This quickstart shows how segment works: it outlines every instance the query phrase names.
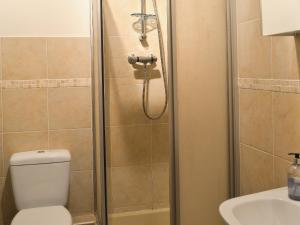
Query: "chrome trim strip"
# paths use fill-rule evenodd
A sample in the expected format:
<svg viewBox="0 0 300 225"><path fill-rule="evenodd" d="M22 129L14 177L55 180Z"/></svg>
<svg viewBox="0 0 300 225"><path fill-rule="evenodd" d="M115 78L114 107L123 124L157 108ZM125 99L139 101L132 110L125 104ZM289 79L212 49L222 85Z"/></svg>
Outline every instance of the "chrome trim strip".
<svg viewBox="0 0 300 225"><path fill-rule="evenodd" d="M236 11L236 0L227 0L227 22L228 44L228 79L229 97L228 95L229 103L229 126L230 131L229 144L230 150L229 154L230 160L230 197L234 197L239 196L240 192L240 170L239 137L239 100L238 77L237 52L237 34Z"/></svg>
<svg viewBox="0 0 300 225"><path fill-rule="evenodd" d="M170 162L171 173L170 180L170 199L171 225L180 225L180 192L179 169L179 159L178 138L177 128L177 110L176 112L177 104L176 94L177 88L176 81L175 77L177 76L176 65L176 27L173 16L175 15L176 11L176 7L175 0L168 0L169 7L168 8L168 26L169 38L168 42L169 64L169 89L170 93L169 97L170 121L170 149L171 147Z"/></svg>
<svg viewBox="0 0 300 225"><path fill-rule="evenodd" d="M99 138L100 142L100 160L99 158L100 166L100 174L96 174L96 165L94 165L94 196L96 200L96 192L100 191L101 201L101 209L97 209L96 201L94 201L95 206L95 210L101 210L100 211L100 219L99 216L99 212L95 213L97 218L97 224L107 225L107 209L106 182L105 147L105 142L104 105L104 80L103 54L104 56L103 47L103 29L102 4L102 0L95 0L100 5L92 5L92 7L97 7L97 20L96 24L92 24L91 31L91 37L94 38L93 32L94 32L93 26L98 26L96 30L100 33L96 36L98 37L99 48L98 50L99 54L97 62L94 61L94 57L92 57L92 78L93 79L92 86L93 96L97 94L98 94L99 104L99 108L97 109L99 112L99 124L98 124L100 132L100 137L93 136L94 148L96 142L96 138ZM97 77L95 75L94 66L96 62L98 64L98 68L99 73ZM96 189L96 179L100 179L101 190ZM99 87L98 93L96 93L95 86L95 79L97 79ZM95 116L94 110L95 104L95 98L93 97L93 119ZM93 124L94 135L96 125ZM93 45L92 46L92 56L94 52ZM93 11L91 14L91 22L92 21ZM96 156L95 149L94 151L94 159Z"/></svg>
<svg viewBox="0 0 300 225"><path fill-rule="evenodd" d="M179 179L179 162L177 138L178 134L176 132L176 119L177 115L176 108L176 102L177 102L175 93L176 93L176 56L176 27L173 19L173 15L175 15L175 0L168 0L168 56L169 78L168 76L169 84L169 119L170 153L170 201L170 225L180 225L180 194L179 190L180 186Z"/></svg>

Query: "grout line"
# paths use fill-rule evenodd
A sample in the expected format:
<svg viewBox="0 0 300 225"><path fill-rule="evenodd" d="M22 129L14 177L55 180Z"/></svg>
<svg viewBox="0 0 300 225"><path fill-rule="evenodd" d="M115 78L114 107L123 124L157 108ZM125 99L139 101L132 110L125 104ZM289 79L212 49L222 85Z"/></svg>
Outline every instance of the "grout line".
<svg viewBox="0 0 300 225"><path fill-rule="evenodd" d="M130 127L147 126L152 126L163 125L167 125L170 123L166 122L153 122L149 120L147 121L149 122L142 123L126 124L122 124L112 125L108 124L111 122L109 120L108 122L105 126L105 128L121 128L126 127L130 128Z"/></svg>
<svg viewBox="0 0 300 225"><path fill-rule="evenodd" d="M4 127L3 123L4 125L3 106L3 92L2 88L0 89L1 93L1 132L2 130L1 135L1 146L2 162L2 172L1 176L5 175L3 174L5 169L4 164L4 157L5 159L4 152Z"/></svg>
<svg viewBox="0 0 300 225"><path fill-rule="evenodd" d="M2 168L2 174L1 172L0 177L4 177L4 173L5 169L4 162L5 160L3 146L3 134L1 134L2 140L2 144L1 142L2 148L1 150L2 158L1 162L2 160L1 164L2 162L1 170Z"/></svg>
<svg viewBox="0 0 300 225"><path fill-rule="evenodd" d="M93 172L93 169L75 169L77 170L71 169L70 172L73 173L86 172Z"/></svg>
<svg viewBox="0 0 300 225"><path fill-rule="evenodd" d="M121 165L107 166L109 168L117 168L132 167L151 167L152 165L151 163L147 162L148 163L135 164ZM156 163L159 164L167 164L165 163Z"/></svg>
<svg viewBox="0 0 300 225"><path fill-rule="evenodd" d="M260 22L261 20L261 18L259 17L252 19L240 22L236 23L239 25L248 24L249 23Z"/></svg>
<svg viewBox="0 0 300 225"><path fill-rule="evenodd" d="M1 164L2 173L0 175L1 177L4 176L4 169L5 171L4 162L4 137L3 133L4 129L3 109L3 90L1 85L0 90L1 94L0 92L1 101L0 106L1 104L1 113L0 111L1 119L1 150L2 160L1 159L2 166ZM3 38L0 38L0 48L1 50L0 55L1 53L0 57L1 63L0 61L1 67L1 82L2 82L4 70L3 55Z"/></svg>
<svg viewBox="0 0 300 225"><path fill-rule="evenodd" d="M4 131L1 133L6 134L13 134L28 133L38 133L47 132L47 130L31 130L33 131L29 130L25 130L27 131Z"/></svg>
<svg viewBox="0 0 300 225"><path fill-rule="evenodd" d="M271 113L272 129L272 153L273 157L272 158L273 162L272 163L273 169L272 173L273 171L273 184L274 188L276 186L275 175L275 128L274 111L274 94L272 91L271 96L272 94L271 102L272 100L271 105Z"/></svg>
<svg viewBox="0 0 300 225"><path fill-rule="evenodd" d="M112 208L112 212L108 214L110 214L111 215L125 213L130 213L138 211L147 210L153 210L151 206L147 204L137 205L134 204L132 205L120 207ZM134 210L134 211L132 210L133 208Z"/></svg>
<svg viewBox="0 0 300 225"><path fill-rule="evenodd" d="M30 88L66 88L87 87L91 87L91 78L71 78L67 79L42 79L22 80L1 80L1 85L2 89L20 89L25 88L23 89Z"/></svg>
<svg viewBox="0 0 300 225"><path fill-rule="evenodd" d="M151 176L151 193L152 191L151 200L151 206L153 210L154 206L154 194L155 196L154 189L154 180L153 163L153 121L151 121L151 126L150 130L151 128L150 135L150 145L151 155L150 153L151 157L150 160Z"/></svg>
<svg viewBox="0 0 300 225"><path fill-rule="evenodd" d="M46 102L47 124L47 148L50 149L50 121L49 104L49 89L47 86L46 91ZM48 50L48 40L47 38L45 39L46 45L46 73L47 81L49 78L49 67Z"/></svg>
<svg viewBox="0 0 300 225"><path fill-rule="evenodd" d="M126 128L141 127L145 126L150 127L152 127L152 124L150 122L148 123L132 124L127 124L121 125L123 124L117 125L108 125L104 127L106 128Z"/></svg>
<svg viewBox="0 0 300 225"><path fill-rule="evenodd" d="M243 143L241 142L240 144L252 149L265 154L273 157L274 155L273 154L260 149L252 145Z"/></svg>
<svg viewBox="0 0 300 225"><path fill-rule="evenodd" d="M290 160L278 155L274 155L274 158L278 158L287 162L292 162L292 160Z"/></svg>
<svg viewBox="0 0 300 225"><path fill-rule="evenodd" d="M274 42L273 38L275 37L270 37L270 63L269 61L270 65L269 64L270 68L270 74L272 79L274 79L273 68L273 40Z"/></svg>
<svg viewBox="0 0 300 225"><path fill-rule="evenodd" d="M89 128L69 128L55 129L50 129L48 130L52 132L59 131L73 131L88 130L92 130L92 127L87 127Z"/></svg>
<svg viewBox="0 0 300 225"><path fill-rule="evenodd" d="M108 164L107 168L113 168L128 167L150 167L151 165L152 164L148 162L145 163L143 163L137 164L139 163L133 164L122 165L118 165L110 166ZM170 162L166 161L164 162L154 162L152 165L161 166L165 165L169 163Z"/></svg>
<svg viewBox="0 0 300 225"><path fill-rule="evenodd" d="M50 131L50 132L61 131L73 131L86 130L90 130L93 128L89 127L87 128L67 128L57 129L41 130L34 130L18 131L4 131L1 133L6 134L12 134L29 133L40 133Z"/></svg>
<svg viewBox="0 0 300 225"><path fill-rule="evenodd" d="M299 80L293 79L266 79L246 78L239 78L238 81L238 85L240 89L245 89L260 90L277 92L290 93L300 93Z"/></svg>

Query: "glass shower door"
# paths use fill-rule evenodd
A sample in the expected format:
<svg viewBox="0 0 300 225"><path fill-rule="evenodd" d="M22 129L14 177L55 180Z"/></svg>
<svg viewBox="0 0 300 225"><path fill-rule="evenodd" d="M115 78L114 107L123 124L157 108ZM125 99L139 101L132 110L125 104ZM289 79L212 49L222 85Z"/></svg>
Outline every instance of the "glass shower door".
<svg viewBox="0 0 300 225"><path fill-rule="evenodd" d="M129 0L103 0L103 12L104 80L105 136L107 202L108 224L131 224L168 225L170 220L169 205L169 177L170 159L169 130L168 101L167 40L168 36L167 19L167 0Z"/></svg>

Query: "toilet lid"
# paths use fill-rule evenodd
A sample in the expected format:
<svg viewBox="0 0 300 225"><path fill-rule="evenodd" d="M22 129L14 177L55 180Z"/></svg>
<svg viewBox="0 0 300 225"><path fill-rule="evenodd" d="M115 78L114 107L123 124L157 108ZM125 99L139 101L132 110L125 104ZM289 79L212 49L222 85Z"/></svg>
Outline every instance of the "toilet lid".
<svg viewBox="0 0 300 225"><path fill-rule="evenodd" d="M66 208L62 206L49 206L51 207L46 207L34 208L26 209L19 211L12 221L11 225L72 225L72 219L70 214Z"/></svg>

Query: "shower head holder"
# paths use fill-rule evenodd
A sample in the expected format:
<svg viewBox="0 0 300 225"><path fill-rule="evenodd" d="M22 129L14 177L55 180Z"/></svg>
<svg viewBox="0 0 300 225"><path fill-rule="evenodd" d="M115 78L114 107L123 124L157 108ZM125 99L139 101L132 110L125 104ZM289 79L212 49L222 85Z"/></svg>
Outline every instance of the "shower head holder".
<svg viewBox="0 0 300 225"><path fill-rule="evenodd" d="M147 19L150 18L156 18L156 15L152 14L142 13L132 13L131 16L136 17Z"/></svg>

